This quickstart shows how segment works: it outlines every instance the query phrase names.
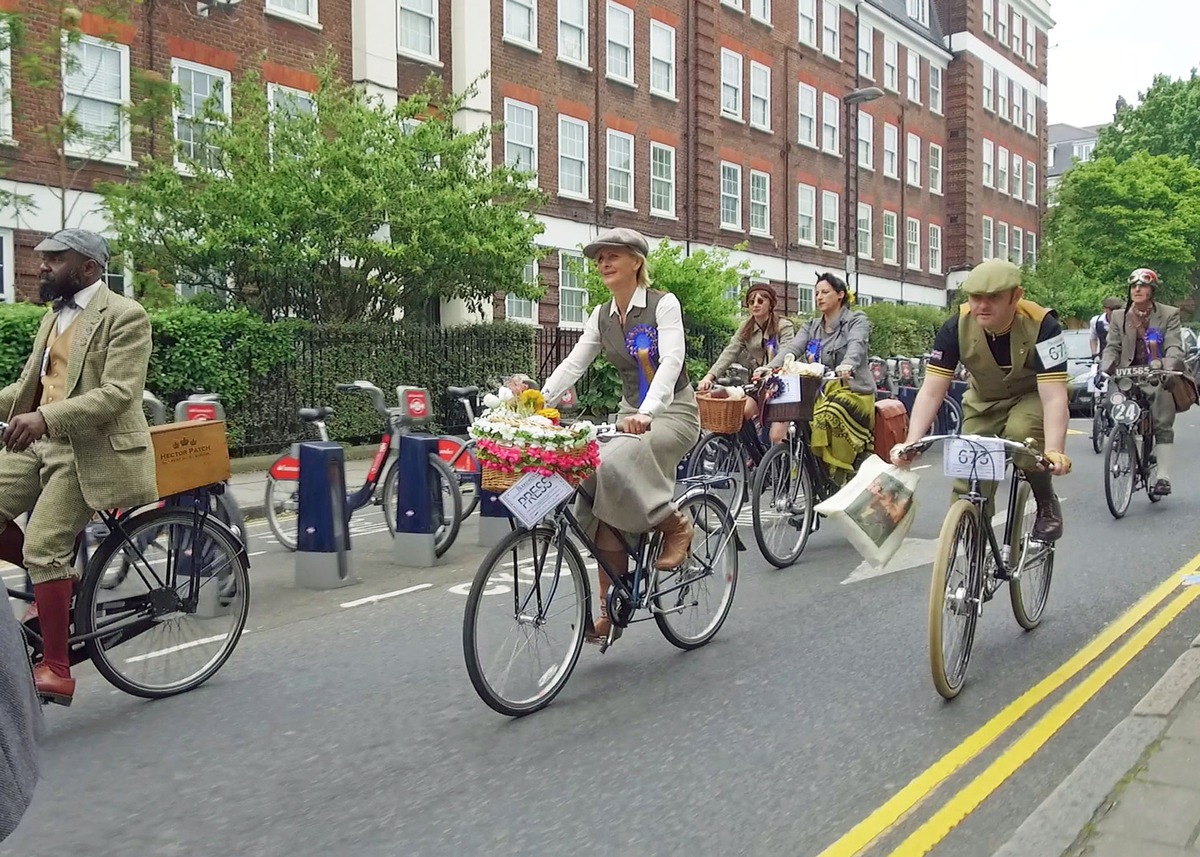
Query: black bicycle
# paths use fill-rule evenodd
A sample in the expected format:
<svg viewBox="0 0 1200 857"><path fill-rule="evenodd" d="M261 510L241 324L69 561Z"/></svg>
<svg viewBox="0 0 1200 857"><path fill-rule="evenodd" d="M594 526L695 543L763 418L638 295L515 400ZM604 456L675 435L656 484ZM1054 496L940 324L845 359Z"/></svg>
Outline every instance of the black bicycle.
<svg viewBox="0 0 1200 857"><path fill-rule="evenodd" d="M686 475L691 478L700 476L727 479L726 487L714 490L726 504L735 520L739 517L748 495L752 477L770 448L769 440L764 438L765 424L755 420L744 420L735 433L704 432L689 454ZM716 384L725 387L740 386L747 395L751 395L759 388L757 383L738 383L738 378L719 378Z"/></svg>
<svg viewBox="0 0 1200 857"><path fill-rule="evenodd" d="M546 707L565 686L578 660L585 638L594 633L590 576L576 543L595 556L598 549L571 511L574 491L533 528L518 527L486 555L471 585L464 614L463 641L465 662L473 687L486 704L499 713L518 718ZM707 644L722 627L732 604L738 573L736 525L725 504L708 489L725 478L696 477L679 480L684 491L677 501L678 510L692 519L695 530L690 556L680 567L665 572L654 568L663 539L659 533L643 534L625 549L634 561L634 569L614 582L609 591L607 607L613 630L601 644L604 649L630 624L653 618L664 638L685 651ZM601 428L611 438L612 426ZM650 614L636 619L639 610Z"/></svg>
<svg viewBox="0 0 1200 857"><path fill-rule="evenodd" d="M1149 398L1142 385L1159 386L1168 378L1180 376L1181 372L1143 366L1132 366L1114 369L1111 385L1117 386L1108 393L1109 409L1114 426L1105 442L1104 463L1106 504L1114 518L1121 519L1128 510L1133 494L1144 487L1151 504L1160 501L1162 496L1155 492L1156 462L1154 455L1154 430ZM1164 387L1158 395L1171 395Z"/></svg>
<svg viewBox="0 0 1200 857"><path fill-rule="evenodd" d="M1092 421L1090 437L1093 449L1096 454L1103 453L1105 442L1114 427L1114 423L1111 411L1111 404L1106 396L1107 383L1105 375L1097 375L1095 383L1096 390L1093 398L1092 411Z"/></svg>

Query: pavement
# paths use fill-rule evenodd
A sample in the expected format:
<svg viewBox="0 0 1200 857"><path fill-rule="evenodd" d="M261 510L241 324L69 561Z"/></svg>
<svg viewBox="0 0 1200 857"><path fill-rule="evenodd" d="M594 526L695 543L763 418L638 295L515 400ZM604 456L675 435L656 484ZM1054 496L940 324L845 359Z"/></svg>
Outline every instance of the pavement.
<svg viewBox="0 0 1200 857"><path fill-rule="evenodd" d="M74 706L47 709L42 781L23 825L0 847L0 857L55 855L487 855L754 855L790 857L930 853L947 857L1188 853L1200 813L1197 749L1200 721L1196 707L1200 588L1183 585L1200 567L1200 533L1193 522L1200 497L1200 414L1179 421L1176 495L1153 506L1137 495L1125 520L1113 522L1104 505L1101 464L1082 433L1067 439L1076 470L1060 484L1067 521L1045 619L1032 633L1018 629L1002 591L985 607L964 692L950 703L936 696L927 664L929 566L950 488L934 455L923 464L917 519L907 544L883 570L863 564L832 526L820 529L795 567L777 571L760 558L747 525L736 599L726 624L711 645L681 653L660 639L652 624L635 626L604 656L588 646L564 692L544 711L516 721L495 714L475 696L462 662L462 625L466 594L482 557L474 514L444 558L431 568L409 567L395 551L377 506L360 510L351 521L355 585L328 592L296 587L293 556L275 544L261 519L247 525L253 596L248 632L221 673L193 693L153 702L126 697L84 665ZM265 474L239 471L232 487L248 514L261 502ZM361 482L368 462L348 460L347 483Z"/></svg>

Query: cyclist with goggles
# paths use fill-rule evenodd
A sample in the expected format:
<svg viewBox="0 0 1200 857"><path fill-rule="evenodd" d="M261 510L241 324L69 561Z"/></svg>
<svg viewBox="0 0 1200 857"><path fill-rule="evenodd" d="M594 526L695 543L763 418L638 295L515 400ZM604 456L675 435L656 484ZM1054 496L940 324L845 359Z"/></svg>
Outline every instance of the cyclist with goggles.
<svg viewBox="0 0 1200 857"><path fill-rule="evenodd" d="M1150 268L1140 268L1133 271L1128 278L1128 297L1125 307L1114 312L1106 344L1101 359L1101 372L1111 373L1117 368L1144 366L1179 371L1184 370L1184 352L1181 335L1180 310L1154 300L1160 277ZM1140 385L1150 404L1154 432L1157 479L1152 489L1155 495L1162 497L1171 494L1170 469L1174 454L1173 446L1176 409L1170 386L1176 379L1171 379L1166 386L1145 384Z"/></svg>

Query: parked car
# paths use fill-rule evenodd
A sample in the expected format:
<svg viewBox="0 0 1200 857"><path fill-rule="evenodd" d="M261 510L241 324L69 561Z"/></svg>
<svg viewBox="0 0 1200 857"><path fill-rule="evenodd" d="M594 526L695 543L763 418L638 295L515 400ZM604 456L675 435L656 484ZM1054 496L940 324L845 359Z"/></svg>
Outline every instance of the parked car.
<svg viewBox="0 0 1200 857"><path fill-rule="evenodd" d="M1064 330L1064 337L1067 347L1069 379L1068 383L1069 405L1072 416L1091 416L1094 394L1088 382L1095 371L1090 344L1090 331L1086 329Z"/></svg>

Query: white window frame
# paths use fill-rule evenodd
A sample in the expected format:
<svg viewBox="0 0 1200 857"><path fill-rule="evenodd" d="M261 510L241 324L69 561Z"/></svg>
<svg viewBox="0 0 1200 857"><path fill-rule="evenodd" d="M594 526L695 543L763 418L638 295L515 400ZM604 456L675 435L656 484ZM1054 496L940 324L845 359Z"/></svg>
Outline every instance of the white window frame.
<svg viewBox="0 0 1200 857"><path fill-rule="evenodd" d="M87 94L87 89L77 92L69 92L66 84L67 70L67 52L71 46L67 44L65 35L62 67L63 91L62 111L64 115L68 113L67 102L72 95L78 98L111 104L117 108L117 132L119 136L115 147L100 155L95 148L75 145L69 140L64 143L64 151L71 156L90 160L132 164L132 153L129 116L125 108L130 102L130 50L128 46L85 35L79 37L79 44L87 44L104 49L117 51L120 59L121 75L121 92L119 100L110 99Z"/></svg>
<svg viewBox="0 0 1200 857"><path fill-rule="evenodd" d="M996 113L999 118L1004 121L1009 121L1010 117L1009 108L1009 95L1010 87L1009 78L1005 75L997 71L996 98Z"/></svg>
<svg viewBox="0 0 1200 857"><path fill-rule="evenodd" d="M819 226L817 207L817 192L814 186L799 183L797 187L797 210L798 214L797 231L797 243L809 246L818 246L817 233Z"/></svg>
<svg viewBox="0 0 1200 857"><path fill-rule="evenodd" d="M874 29L872 25L860 19L858 33L858 67L860 76L869 80L874 80Z"/></svg>
<svg viewBox="0 0 1200 857"><path fill-rule="evenodd" d="M607 78L616 81L636 86L635 81L636 70L635 59L635 17L633 9L611 0L607 0L605 36L606 45L605 56L605 69ZM623 44L613 39L613 29L609 24L612 14L627 16L629 25L629 40L627 44ZM612 67L613 45L628 51L628 74L624 75L614 72Z"/></svg>
<svg viewBox="0 0 1200 857"><path fill-rule="evenodd" d="M726 48L721 49L720 96L720 115L724 118L742 122L743 98L744 60L741 54ZM733 99L726 96L733 94L736 99L736 112L731 108L730 103Z"/></svg>
<svg viewBox="0 0 1200 857"><path fill-rule="evenodd" d="M1007 195L1010 193L1009 181L1009 150L1005 147L997 146L996 153L996 189L1001 193Z"/></svg>
<svg viewBox="0 0 1200 857"><path fill-rule="evenodd" d="M908 133L906 140L906 180L909 185L915 187L921 187L921 164L922 142L918 134Z"/></svg>
<svg viewBox="0 0 1200 857"><path fill-rule="evenodd" d="M1090 160L1094 150L1095 144L1093 139L1088 141L1072 143L1072 158L1082 161Z"/></svg>
<svg viewBox="0 0 1200 857"><path fill-rule="evenodd" d="M1026 25L1025 52L1025 58L1027 63L1035 68L1037 67L1037 36L1038 32L1036 24L1033 20L1026 18Z"/></svg>
<svg viewBox="0 0 1200 857"><path fill-rule="evenodd" d="M818 137L821 130L818 113L818 92L814 86L801 82L798 89L798 143L815 148L819 147ZM805 119L811 120L811 135L806 139L804 135ZM811 97L811 114L805 114L805 95Z"/></svg>
<svg viewBox="0 0 1200 857"><path fill-rule="evenodd" d="M272 17L276 17L293 21L320 29L319 18L319 0L307 0L310 10L308 14L285 8L278 5L282 0L266 0L264 14Z"/></svg>
<svg viewBox="0 0 1200 857"><path fill-rule="evenodd" d="M557 35L557 57L559 61L578 66L585 69L590 70L590 45L589 36L590 18L588 6L589 0L558 0ZM575 57L563 52L563 45L568 42L563 36L564 28L570 28L573 32L578 30L581 48L581 56ZM578 11L582 13L582 21L578 22L568 19L564 12L564 8Z"/></svg>
<svg viewBox="0 0 1200 857"><path fill-rule="evenodd" d="M505 297L505 320L537 326L539 322L539 304L537 300L517 297L508 292ZM538 261L534 259L527 263L523 271L526 282L536 283L540 275ZM530 305L530 312L529 316L517 315L512 314L514 300L523 302L527 301ZM533 270L533 277L531 281L527 275L531 266Z"/></svg>
<svg viewBox="0 0 1200 857"><path fill-rule="evenodd" d="M750 234L762 237L771 237L771 174L763 171L751 169L749 184L749 209L750 213L749 230ZM756 227L756 208L761 211L763 226ZM766 192L756 194L756 180L758 180L759 189Z"/></svg>
<svg viewBox="0 0 1200 857"><path fill-rule="evenodd" d="M996 37L1001 46L1007 48L1008 44L1008 33L1009 7L1005 0L998 0L996 16Z"/></svg>
<svg viewBox="0 0 1200 857"><path fill-rule="evenodd" d="M573 251L559 250L559 328L582 330L586 321L587 315L588 292L585 287L569 285L566 282L568 275L572 275L571 267L573 263L579 267L581 274L586 263L582 254ZM564 292L580 292L582 296L581 307L581 317L578 322L564 319L562 310Z"/></svg>
<svg viewBox="0 0 1200 857"><path fill-rule="evenodd" d="M982 219L981 240L981 261L985 261L994 258L994 222L992 217L984 215Z"/></svg>
<svg viewBox="0 0 1200 857"><path fill-rule="evenodd" d="M1034 232L1026 232L1025 262L1026 266L1032 269L1037 268L1037 236Z"/></svg>
<svg viewBox="0 0 1200 857"><path fill-rule="evenodd" d="M996 73L994 68L988 63L983 64L982 81L982 101L984 110L990 112L995 112L995 87Z"/></svg>
<svg viewBox="0 0 1200 857"><path fill-rule="evenodd" d="M607 128L606 139L606 165L605 180L607 205L626 210L635 210L636 198L636 190L635 178L636 172L635 141L633 136L627 133ZM629 154L628 180L629 192L629 202L612 198L612 192L613 184L611 180L611 174L615 171L622 172L621 168L615 168L612 164L612 149L614 139L627 141Z"/></svg>
<svg viewBox="0 0 1200 857"><path fill-rule="evenodd" d="M823 93L822 100L822 121L821 144L823 151L840 157L840 147L841 129L840 125L841 103L837 97L827 93ZM833 116L832 123L829 116Z"/></svg>
<svg viewBox="0 0 1200 857"><path fill-rule="evenodd" d="M205 74L222 81L222 108L226 117L231 116L232 102L232 77L229 71L177 58L171 58L171 75L172 83L176 88L180 86L178 73L182 70ZM177 100L172 109L172 133L176 138L175 167L181 171L187 171L190 165L179 157L177 131L180 119L203 122L202 117L185 116L180 109L180 105Z"/></svg>
<svg viewBox="0 0 1200 857"><path fill-rule="evenodd" d="M989 35L994 34L995 22L995 0L982 0L982 30Z"/></svg>
<svg viewBox="0 0 1200 857"><path fill-rule="evenodd" d="M982 172L982 183L985 188L995 188L995 145L993 141L985 138L982 142L982 154L981 158Z"/></svg>
<svg viewBox="0 0 1200 857"><path fill-rule="evenodd" d="M883 173L887 178L899 179L899 127L885 122L883 140Z"/></svg>
<svg viewBox="0 0 1200 857"><path fill-rule="evenodd" d="M1037 206L1037 168L1035 163L1030 160L1026 160L1026 202L1031 205Z"/></svg>
<svg viewBox="0 0 1200 857"><path fill-rule="evenodd" d="M1037 136L1037 96L1035 92L1027 90L1025 94L1025 131L1031 135Z"/></svg>
<svg viewBox="0 0 1200 857"><path fill-rule="evenodd" d="M742 166L721 160L719 167L719 198L718 203L719 224L721 229L743 231L742 220ZM735 219L726 219L726 200L732 200ZM727 187L727 178L733 179L735 193L730 193Z"/></svg>
<svg viewBox="0 0 1200 857"><path fill-rule="evenodd" d="M1011 175L1011 194L1014 199L1019 200L1023 200L1024 192L1024 170L1023 172L1024 161L1023 157L1014 152L1012 155Z"/></svg>
<svg viewBox="0 0 1200 857"><path fill-rule="evenodd" d="M655 216L676 218L676 151L674 147L653 140L650 144L650 199L649 206L651 215ZM656 151L668 152L670 156L670 178L655 176L655 161L654 156ZM658 184L669 183L669 192L670 208L656 207L654 203L655 196L654 191L656 181Z"/></svg>
<svg viewBox="0 0 1200 857"><path fill-rule="evenodd" d="M751 60L750 67L750 103L749 120L751 127L770 132L772 128L771 106L772 72L771 67ZM762 109L765 115L765 121L756 121L755 116L756 101L762 105ZM761 90L765 75L765 92ZM756 87L756 72L759 79ZM760 90L756 93L756 88Z"/></svg>
<svg viewBox="0 0 1200 857"><path fill-rule="evenodd" d="M840 35L841 7L838 0L822 0L822 50L824 54L840 61L841 57ZM833 25L829 26L832 19Z"/></svg>
<svg viewBox="0 0 1200 857"><path fill-rule="evenodd" d="M311 105L312 114L315 115L316 109L315 95L307 91L270 82L266 85L268 113L273 114L278 109L275 103L276 95L281 92L306 101ZM274 121L272 117L271 122L272 134Z"/></svg>
<svg viewBox="0 0 1200 857"><path fill-rule="evenodd" d="M11 30L6 26L0 24L0 37L5 45L0 51L0 143L13 141L12 78L12 71ZM5 288L4 282L0 282L0 290ZM6 255L5 259L12 258ZM3 294L8 294L6 289ZM0 303L5 299L0 298ZM6 267L11 268L11 264Z"/></svg>
<svg viewBox="0 0 1200 857"><path fill-rule="evenodd" d="M439 24L439 0L434 0L431 4L432 14L411 7L413 0L398 0L397 29L397 50L399 54L424 62L440 65ZM431 50L428 54L404 45L403 32L402 28L405 12L429 20Z"/></svg>
<svg viewBox="0 0 1200 857"><path fill-rule="evenodd" d="M589 147L590 127L587 121L564 114L558 114L558 196L589 202L590 168ZM564 129L567 125L581 129L583 145L582 157L564 152ZM564 160L582 164L582 189L577 191L565 187L563 179L565 173L563 166Z"/></svg>
<svg viewBox="0 0 1200 857"><path fill-rule="evenodd" d="M883 262L887 264L898 265L898 216L896 212L885 210L883 214ZM889 233L889 223L890 225L890 236Z"/></svg>
<svg viewBox="0 0 1200 857"><path fill-rule="evenodd" d="M894 38L884 36L884 88L893 92L899 93L898 82L898 43Z"/></svg>
<svg viewBox="0 0 1200 857"><path fill-rule="evenodd" d="M750 17L767 24L771 24L771 0L750 0Z"/></svg>
<svg viewBox="0 0 1200 857"><path fill-rule="evenodd" d="M909 18L924 27L929 27L929 0L907 0L906 9Z"/></svg>
<svg viewBox="0 0 1200 857"><path fill-rule="evenodd" d="M651 19L650 25L649 48L650 65L649 76L649 90L652 94L666 97L672 100L676 99L676 42L677 34L675 28L655 19ZM670 53L669 59L656 55L654 43L655 32L664 33L669 37ZM655 85L654 67L656 63L669 66L669 88L665 89Z"/></svg>
<svg viewBox="0 0 1200 857"><path fill-rule="evenodd" d="M928 160L928 187L931 194L941 195L943 191L944 153L942 145L930 142Z"/></svg>
<svg viewBox="0 0 1200 857"><path fill-rule="evenodd" d="M538 51L538 15L537 0L503 0L502 13L502 38L506 42ZM530 33L529 39L516 35L509 31L510 7L519 8L528 18Z"/></svg>
<svg viewBox="0 0 1200 857"><path fill-rule="evenodd" d="M840 227L841 223L840 206L840 198L838 193L831 191L822 191L821 218L821 246L828 250L837 250L840 246ZM828 231L826 228L829 224L833 224L833 242L829 241L826 236Z"/></svg>
<svg viewBox="0 0 1200 857"><path fill-rule="evenodd" d="M929 108L934 114L943 115L944 109L944 78L943 69L931 62L929 66Z"/></svg>
<svg viewBox="0 0 1200 857"><path fill-rule="evenodd" d="M1003 221L997 221L996 226L996 237L995 254L994 258L1008 260L1009 256L1009 245L1008 240L1009 232L1009 228L1007 223Z"/></svg>
<svg viewBox="0 0 1200 857"><path fill-rule="evenodd" d="M721 5L723 5L744 12L743 0L720 0Z"/></svg>
<svg viewBox="0 0 1200 857"><path fill-rule="evenodd" d="M1021 229L1014 225L1011 230L1010 241L1010 251L1009 260L1019 266L1024 265L1024 250L1023 233Z"/></svg>
<svg viewBox="0 0 1200 857"><path fill-rule="evenodd" d="M857 143L857 155L859 167L869 170L874 171L874 120L872 115L859 107L858 114Z"/></svg>
<svg viewBox="0 0 1200 857"><path fill-rule="evenodd" d="M1017 55L1023 57L1024 53L1024 44L1023 40L1024 32L1024 17L1015 10L1012 11L1011 30L1011 48Z"/></svg>
<svg viewBox="0 0 1200 857"><path fill-rule="evenodd" d="M529 170L534 176L533 182L536 183L538 173L539 153L538 149L539 143L539 115L537 106L509 98L504 98L504 162L506 166L514 166L509 154L510 138L509 140L510 126L508 119L510 107L521 110L526 110L531 112L533 136L532 143L529 147L532 153L532 164ZM527 145L519 142L512 145Z"/></svg>
<svg viewBox="0 0 1200 857"><path fill-rule="evenodd" d="M927 246L928 264L928 272L932 274L942 274L942 230L940 225L929 223L928 228Z"/></svg>
<svg viewBox="0 0 1200 857"><path fill-rule="evenodd" d="M906 258L905 262L908 269L921 270L921 246L920 237L921 224L919 218L907 217L906 222Z"/></svg>
<svg viewBox="0 0 1200 857"><path fill-rule="evenodd" d="M0 303L14 303L16 299L15 276L15 235L13 229L1 228L0 233Z"/></svg>
<svg viewBox="0 0 1200 857"><path fill-rule="evenodd" d="M906 48L906 75L907 97L910 102L921 104L921 80L920 76L921 58L919 54L910 48Z"/></svg>
<svg viewBox="0 0 1200 857"><path fill-rule="evenodd" d="M856 240L857 244L856 251L859 258L868 259L873 259L873 207L869 204L858 202L856 217ZM866 227L864 231L863 225L865 221Z"/></svg>
<svg viewBox="0 0 1200 857"><path fill-rule="evenodd" d="M1023 116L1023 98L1025 94L1025 90L1014 80L1011 85L1012 87L1012 100L1010 116L1010 120L1014 127L1021 129L1024 127Z"/></svg>
<svg viewBox="0 0 1200 857"><path fill-rule="evenodd" d="M798 39L800 43L814 48L818 47L818 25L816 9L816 0L798 0Z"/></svg>

